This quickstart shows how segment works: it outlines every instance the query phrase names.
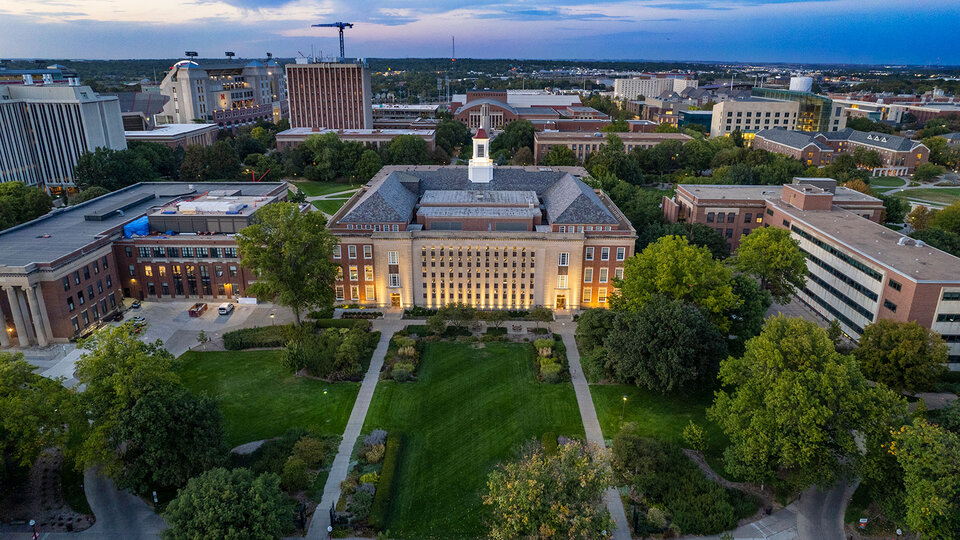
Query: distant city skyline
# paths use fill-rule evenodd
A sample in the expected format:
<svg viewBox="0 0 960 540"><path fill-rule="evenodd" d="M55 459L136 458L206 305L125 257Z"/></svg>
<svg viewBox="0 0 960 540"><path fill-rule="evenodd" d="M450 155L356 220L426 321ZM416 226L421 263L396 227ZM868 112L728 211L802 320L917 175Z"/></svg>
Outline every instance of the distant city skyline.
<svg viewBox="0 0 960 540"><path fill-rule="evenodd" d="M220 57L227 49L242 57L262 57L268 51L281 58L314 51L327 56L337 55L337 30L332 28L311 28L310 24L343 20L357 25L345 32L347 57L445 57L450 55L450 36L456 35L458 57L479 58L577 59L818 63L960 65L960 53L951 41L960 12L960 0L941 1L859 0L641 0L617 2L558 0L549 6L520 0L467 6L448 0L361 1L323 0L123 0L119 8L111 0L0 0L0 17L5 31L0 35L0 50L5 58L177 58L186 50L197 50L202 57Z"/></svg>

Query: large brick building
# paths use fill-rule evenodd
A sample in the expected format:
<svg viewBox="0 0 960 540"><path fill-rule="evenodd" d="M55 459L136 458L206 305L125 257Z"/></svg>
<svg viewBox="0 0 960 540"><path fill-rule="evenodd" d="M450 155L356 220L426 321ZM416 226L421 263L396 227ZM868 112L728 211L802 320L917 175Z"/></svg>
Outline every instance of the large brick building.
<svg viewBox="0 0 960 540"><path fill-rule="evenodd" d="M369 69L361 59L351 63L344 62L301 63L299 58L298 63L286 65L286 74L289 94L290 124L294 128L367 129L373 129L373 118L371 105L372 93Z"/></svg>
<svg viewBox="0 0 960 540"><path fill-rule="evenodd" d="M535 162L539 163L549 150L555 146L566 146L572 150L581 162L592 153L600 150L606 143L608 133L602 132L568 132L545 131L534 133L534 154ZM614 133L623 143L625 151L629 153L636 148L647 149L667 140L676 140L684 143L692 138L688 135L679 133L658 133L627 132L623 133Z"/></svg>
<svg viewBox="0 0 960 540"><path fill-rule="evenodd" d="M846 333L856 340L865 326L880 319L917 322L942 334L949 346L949 362L960 365L960 259L887 228L879 222L883 204L877 199L840 187L831 179L796 178L793 184L781 186L721 186L679 185L674 199L664 198L664 215L668 221L701 223L721 231L734 249L739 243L739 238L760 227L776 227L789 230L806 257L809 273L805 287L798 293L799 298L827 319L837 319Z"/></svg>
<svg viewBox="0 0 960 540"><path fill-rule="evenodd" d="M243 296L253 276L240 266L233 234L248 224L254 210L265 204L286 199L286 183L195 183L160 182L137 184L80 204L56 211L32 221L0 232L0 285L6 294L0 295L0 318L6 330L0 334L0 346L40 344L67 340L87 333L98 327L102 319L119 309L123 297L142 299L196 298L212 301Z"/></svg>
<svg viewBox="0 0 960 540"><path fill-rule="evenodd" d="M845 128L839 131L827 132L804 132L781 129L765 129L756 133L752 143L752 147L793 156L809 166L820 166L830 164L839 153L853 154L857 147L876 152L882 163L873 169L874 176L895 176L912 174L917 166L929 162L929 149L921 142L894 135L875 132L864 132Z"/></svg>

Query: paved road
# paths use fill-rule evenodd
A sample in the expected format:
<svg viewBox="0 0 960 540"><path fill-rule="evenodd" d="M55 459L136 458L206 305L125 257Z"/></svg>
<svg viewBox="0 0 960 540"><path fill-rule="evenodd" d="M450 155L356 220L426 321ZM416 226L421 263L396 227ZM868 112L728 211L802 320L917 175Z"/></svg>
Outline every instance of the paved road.
<svg viewBox="0 0 960 540"><path fill-rule="evenodd" d="M85 492L89 503L97 519L95 524L89 529L79 535L84 538L111 540L116 539L151 539L158 538L161 531L166 528L166 523L142 500L128 492L117 489L112 480L100 477L95 469L88 469L85 474L84 482Z"/></svg>
<svg viewBox="0 0 960 540"><path fill-rule="evenodd" d="M320 539L327 538L327 528L330 524L329 510L339 499L341 494L340 483L346 479L349 469L352 452L363 427L364 421L376 387L390 340L394 333L404 327L409 321L399 321L399 314L394 314L394 318L373 321L373 329L381 332L380 340L372 356L369 368L363 379L359 392L349 418L339 447L324 488L321 500L311 519L306 538L311 539Z"/></svg>
<svg viewBox="0 0 960 540"><path fill-rule="evenodd" d="M847 505L859 483L859 479L854 482L849 484L845 480L837 486L827 491L822 491L815 487L809 489L803 493L799 500L794 503L797 508L797 522L799 537L803 540L813 539L834 540L844 540L844 516Z"/></svg>
<svg viewBox="0 0 960 540"><path fill-rule="evenodd" d="M588 442L596 444L602 448L606 446L587 381L580 363L580 359L574 336L576 325L572 322L557 321L553 325L553 330L561 336L565 346L572 380L586 436ZM623 504L619 494L615 488L610 488L604 495L604 499L617 527L614 533L614 538L627 540L631 538L629 526Z"/></svg>

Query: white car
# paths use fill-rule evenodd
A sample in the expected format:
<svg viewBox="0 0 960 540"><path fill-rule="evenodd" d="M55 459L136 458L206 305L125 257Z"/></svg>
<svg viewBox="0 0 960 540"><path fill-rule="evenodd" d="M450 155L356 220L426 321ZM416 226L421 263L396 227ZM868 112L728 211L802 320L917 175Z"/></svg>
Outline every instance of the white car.
<svg viewBox="0 0 960 540"><path fill-rule="evenodd" d="M229 315L235 308L234 304L230 303L222 303L218 308L218 315Z"/></svg>

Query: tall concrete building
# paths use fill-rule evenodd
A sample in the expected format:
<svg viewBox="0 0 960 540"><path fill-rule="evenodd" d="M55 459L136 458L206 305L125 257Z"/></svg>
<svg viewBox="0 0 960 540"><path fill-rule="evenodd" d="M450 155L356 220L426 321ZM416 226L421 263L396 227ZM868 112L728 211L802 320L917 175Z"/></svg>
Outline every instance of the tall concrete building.
<svg viewBox="0 0 960 540"><path fill-rule="evenodd" d="M764 129L781 128L789 130L796 129L799 107L796 102L754 97L746 97L719 102L712 109L710 132L710 137L727 136L736 131L742 133L746 139L751 139L755 133Z"/></svg>
<svg viewBox="0 0 960 540"><path fill-rule="evenodd" d="M694 74L658 73L650 73L631 78L614 79L614 96L619 99L636 100L639 96L650 97L658 97L666 91L679 93L688 88L696 88L699 84Z"/></svg>
<svg viewBox="0 0 960 540"><path fill-rule="evenodd" d="M880 200L836 185L836 180L820 178L795 178L793 184L779 186L679 185L674 198L663 198L664 217L671 222L701 223L722 232L734 248L738 245L740 236L762 227L776 227L790 231L807 260L808 274L805 285L798 293L799 299L828 320L837 319L846 334L857 340L867 325L882 319L914 321L941 334L949 346L949 361L953 369L960 368L960 259L890 229L879 223L883 207Z"/></svg>
<svg viewBox="0 0 960 540"><path fill-rule="evenodd" d="M333 62L313 63L305 63L307 59L298 59L296 63L285 66L289 90L290 120L292 128L373 129L373 118L371 104L372 95L369 69L363 61L337 63Z"/></svg>
<svg viewBox="0 0 960 540"><path fill-rule="evenodd" d="M81 154L101 147L117 150L126 148L121 110L116 97L98 95L87 86L79 86L75 81L73 85L10 85L0 87L0 182L19 181L56 193L74 187L74 169Z"/></svg>
<svg viewBox="0 0 960 540"><path fill-rule="evenodd" d="M752 92L753 96L770 99L795 102L798 107L798 112L795 129L802 131L826 132L843 130L846 126L846 117L843 112L844 108L841 104L836 104L828 97L804 91L764 88L754 88Z"/></svg>
<svg viewBox="0 0 960 540"><path fill-rule="evenodd" d="M245 63L241 61L231 62L203 63L187 60L177 62L166 75L160 85L160 92L169 99L163 106L162 112L156 115L156 124L189 124L196 120L216 124L222 129L230 129L253 124L260 120L274 122L286 117L286 84L283 68L272 59L264 63L254 60Z"/></svg>

